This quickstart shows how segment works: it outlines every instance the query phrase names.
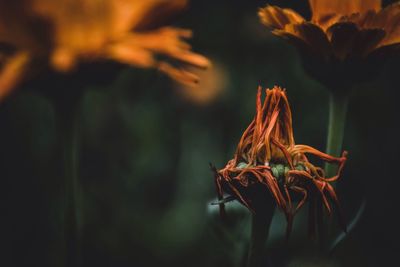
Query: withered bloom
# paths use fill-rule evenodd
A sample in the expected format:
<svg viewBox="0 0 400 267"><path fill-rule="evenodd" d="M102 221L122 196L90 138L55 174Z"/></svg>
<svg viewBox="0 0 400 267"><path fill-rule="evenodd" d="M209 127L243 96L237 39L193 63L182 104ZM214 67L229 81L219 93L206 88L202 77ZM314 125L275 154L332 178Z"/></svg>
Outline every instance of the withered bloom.
<svg viewBox="0 0 400 267"><path fill-rule="evenodd" d="M376 76L382 64L393 52L398 51L400 44L400 4L396 3L383 8L381 6L381 0L309 0L312 14L311 20L307 20L293 10L269 5L259 10L259 16L262 23L272 30L273 34L283 38L295 45L302 54L304 67L312 76L332 89L339 90L344 87L342 83L354 84Z"/></svg>
<svg viewBox="0 0 400 267"><path fill-rule="evenodd" d="M338 204L338 200L334 189L330 183L338 179L346 160L346 152L339 158L333 157L306 145L295 145L293 133L291 111L285 91L278 87L266 90L266 96L263 104L261 99L262 89L258 88L255 117L243 134L234 156L223 169L217 171L215 176L219 200L223 198L224 192L232 196L254 213L263 213L265 208L269 206L268 202L272 199L285 214L288 221L288 234L290 230L293 216L309 199L311 213L315 214L317 207L315 203L315 199L322 199L321 203L330 214L332 210L332 204ZM339 165L337 174L332 177L325 177L324 172L321 168L312 164L307 157L308 153L324 161ZM300 197L296 206L291 205L293 197ZM223 200L219 206L223 209ZM314 218L310 223L315 223Z"/></svg>
<svg viewBox="0 0 400 267"><path fill-rule="evenodd" d="M186 83L192 83L197 82L198 77L185 69L184 65L206 68L210 62L204 57L191 51L191 46L183 40L192 36L191 30L160 26L164 20L185 7L186 0L72 0L18 0L14 1L0 0L0 100L22 80L32 75L42 66L49 66L58 71L64 72L72 70L79 62L95 62L103 60L112 60L137 67L150 68L157 68L179 82ZM164 59L158 57L163 55Z"/></svg>

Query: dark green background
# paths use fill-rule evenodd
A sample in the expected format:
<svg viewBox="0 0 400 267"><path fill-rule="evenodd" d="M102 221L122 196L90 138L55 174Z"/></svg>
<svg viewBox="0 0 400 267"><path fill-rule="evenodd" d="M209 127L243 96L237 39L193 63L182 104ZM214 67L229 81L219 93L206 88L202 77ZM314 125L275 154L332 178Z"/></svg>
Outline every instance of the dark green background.
<svg viewBox="0 0 400 267"><path fill-rule="evenodd" d="M235 266L239 266L246 252L249 214L235 204L230 205L236 223L222 228L215 211L207 205L215 196L213 178L208 166L210 161L220 168L231 158L242 132L253 117L256 86L271 87L278 84L287 89L292 109L296 142L311 145L321 150L325 147L328 112L328 92L304 73L296 50L281 40L274 37L258 22L257 11L266 1L199 0L191 2L190 8L173 23L179 26L192 28L196 34L192 42L194 49L217 61L227 72L229 80L223 93L216 101L207 105L197 105L182 98L169 80L155 71L112 67L108 83L99 80L96 71L84 74L87 79L80 115L81 136L79 176L84 190L84 238L83 255L85 266ZM345 136L344 148L349 151L349 160L337 190L347 218L352 218L363 200L366 199L366 209L357 226L327 259L317 259L315 251L305 249L313 242L307 241L304 215L299 215L289 246L283 243L285 224L281 214L274 219L269 246L274 266L378 266L389 266L397 257L398 212L399 120L398 114L399 58L392 58L376 82L362 86L352 93ZM56 78L42 78L42 82L28 84L0 104L0 150L1 206L0 241L2 245L0 266L60 266L63 186L60 164L61 159L54 110L50 101L38 92L44 87L56 93L65 85ZM298 9L306 16L310 16L306 1L272 1L273 3Z"/></svg>

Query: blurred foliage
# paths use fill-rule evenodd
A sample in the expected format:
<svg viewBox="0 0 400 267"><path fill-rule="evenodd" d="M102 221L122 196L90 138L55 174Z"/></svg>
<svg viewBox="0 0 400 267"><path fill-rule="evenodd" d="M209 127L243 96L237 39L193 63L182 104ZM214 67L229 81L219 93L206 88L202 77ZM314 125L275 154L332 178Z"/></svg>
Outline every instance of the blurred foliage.
<svg viewBox="0 0 400 267"><path fill-rule="evenodd" d="M219 97L214 102L199 104L187 101L167 78L154 71L124 68L111 84L97 84L87 87L81 104L80 177L84 190L84 266L220 266L235 266L245 257L248 232L248 213L237 204L229 204L230 223L223 225L209 203L215 196L213 177L208 165L209 161L221 168L231 157L242 132L254 115L254 101L257 86L271 87L276 84L286 88L292 108L296 142L309 144L323 151L325 144L328 109L328 94L321 85L313 81L303 72L296 51L284 42L272 36L257 20L257 8L264 5L266 1L211 1L193 0L189 9L175 21L177 25L192 28L195 34L193 48L218 61L229 81ZM394 167L398 165L399 135L398 114L399 58L393 58L376 83L360 88L354 92L351 100L344 147L349 151L349 161L342 179L338 185L339 195L347 218L353 217L364 198L367 202L366 211L357 226L326 260L317 258L311 241L306 236L305 213L296 218L294 233L288 245L283 242L285 220L278 211L272 224L271 236L268 246L272 252L270 261L277 266L387 266L396 258L398 226L395 212L398 208L396 195L398 175ZM54 108L48 100L39 94L20 90L0 105L0 166L2 182L2 198L1 241L4 247L0 261L0 266L61 266L59 254L63 251L61 226L63 201L63 187L60 176L60 149L55 124ZM306 1L279 1L280 5L298 8L307 15ZM57 90L57 83L46 85Z"/></svg>

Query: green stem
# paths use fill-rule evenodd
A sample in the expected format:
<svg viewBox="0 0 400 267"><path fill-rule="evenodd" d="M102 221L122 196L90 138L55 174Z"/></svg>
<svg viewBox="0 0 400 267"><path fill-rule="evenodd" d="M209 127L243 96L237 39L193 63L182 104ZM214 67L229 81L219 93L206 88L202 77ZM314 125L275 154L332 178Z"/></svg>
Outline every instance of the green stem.
<svg viewBox="0 0 400 267"><path fill-rule="evenodd" d="M344 133L346 118L349 96L347 92L341 92L332 92L330 96L329 122L328 127L328 133L327 146L326 153L335 157L339 157L342 151L342 148ZM325 167L326 177L334 176L337 169L336 165L326 163Z"/></svg>
<svg viewBox="0 0 400 267"><path fill-rule="evenodd" d="M64 222L64 228L66 256L66 267L77 267L81 266L81 229L82 223L81 204L81 186L78 177L78 126L76 114L76 105L72 105L60 111L58 119L60 124L59 130L62 140L62 144L64 167L65 199Z"/></svg>
<svg viewBox="0 0 400 267"><path fill-rule="evenodd" d="M265 207L267 208L265 213L252 214L252 219L251 234L247 265L247 267L258 267L265 266L265 244L267 240L270 226L273 216L274 210L274 206L269 207Z"/></svg>

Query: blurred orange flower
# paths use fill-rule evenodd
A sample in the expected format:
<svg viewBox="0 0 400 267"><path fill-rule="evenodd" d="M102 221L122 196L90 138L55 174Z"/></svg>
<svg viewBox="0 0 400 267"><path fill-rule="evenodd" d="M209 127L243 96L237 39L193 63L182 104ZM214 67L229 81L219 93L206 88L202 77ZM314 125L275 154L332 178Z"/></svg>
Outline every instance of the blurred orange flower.
<svg viewBox="0 0 400 267"><path fill-rule="evenodd" d="M310 199L311 212L315 213L318 207L314 205L315 199L321 199L328 212L332 212L332 203L339 204L334 188L329 184L339 178L346 159L346 152L339 158L333 157L306 145L295 145L293 133L291 111L285 91L278 87L272 89L267 89L264 103L261 102L261 88L258 89L255 117L242 136L233 159L229 161L225 168L217 171L215 175L219 199L222 199L224 191L229 194L255 213L262 213L271 197L279 208L284 212L288 221L288 234L291 228L293 215L303 206L307 199ZM333 177L326 177L322 168L313 165L308 159L306 154L310 154L324 161L339 165L337 174ZM300 196L298 203L293 209L292 204L292 196ZM314 220L309 222L313 224Z"/></svg>
<svg viewBox="0 0 400 267"><path fill-rule="evenodd" d="M191 47L183 40L191 37L192 33L190 30L171 27L158 27L164 20L176 12L184 8L186 4L186 0L84 0L18 0L14 1L0 0L0 100L22 80L37 70L38 66L49 65L56 70L63 72L70 71L80 62L95 62L101 60L112 60L138 67L148 68L152 67L157 68L179 82L184 83L195 83L199 78L195 75L182 68L178 63L204 68L210 64L208 59L191 51ZM167 57L169 61L173 60L175 64L158 58L159 55Z"/></svg>
<svg viewBox="0 0 400 267"><path fill-rule="evenodd" d="M396 3L383 8L381 6L381 0L309 0L312 14L312 19L308 21L291 9L285 9L275 6L267 6L259 10L259 16L263 24L272 29L272 33L289 41L299 49L303 56L307 57L303 62L314 77L325 83L336 83L339 74L346 78L346 82L351 81L365 80L375 71L376 59L388 56L388 52L392 52L400 47L400 4ZM365 66L366 60L375 60L369 66ZM321 68L328 71L321 73Z"/></svg>

